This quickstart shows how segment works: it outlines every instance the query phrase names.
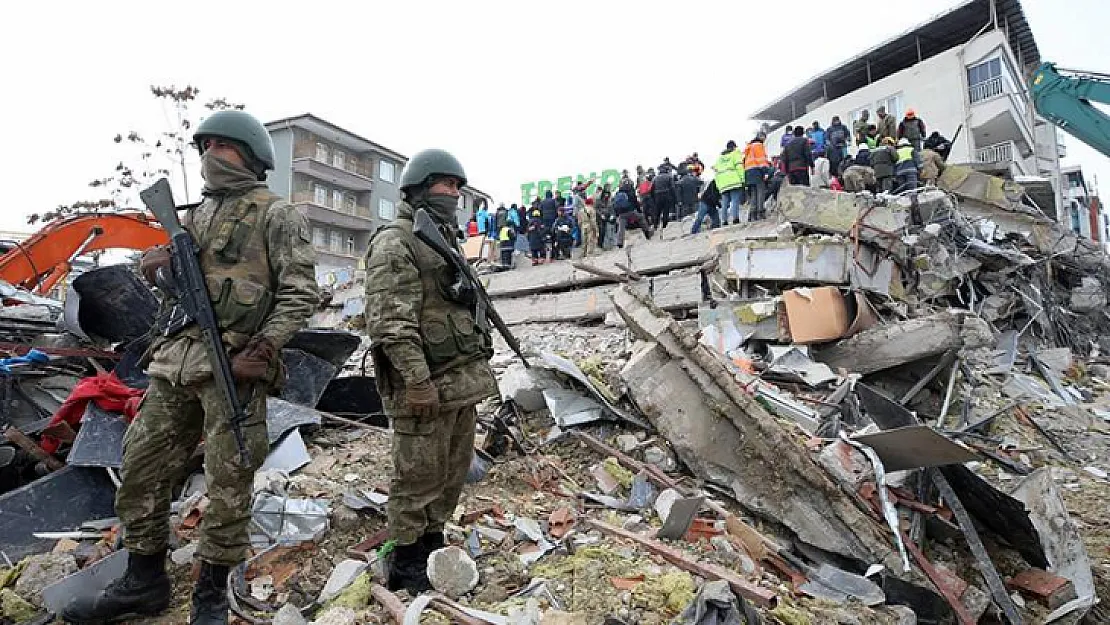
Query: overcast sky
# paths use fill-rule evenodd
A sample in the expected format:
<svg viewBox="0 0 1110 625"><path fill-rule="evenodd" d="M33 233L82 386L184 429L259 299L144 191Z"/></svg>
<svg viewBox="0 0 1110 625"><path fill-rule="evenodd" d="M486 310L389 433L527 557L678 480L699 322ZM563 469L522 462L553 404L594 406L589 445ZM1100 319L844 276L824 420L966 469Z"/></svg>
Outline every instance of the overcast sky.
<svg viewBox="0 0 1110 625"><path fill-rule="evenodd" d="M103 2L23 3L5 10L6 30L0 41L2 143L0 173L7 198L0 229L28 230L25 215L97 195L86 183L109 174L122 155L111 137L133 129L150 137L168 128L166 112L149 94L149 84L193 84L201 89L201 99L220 96L242 103L264 120L310 112L404 154L434 145L457 153L474 185L509 203L518 199L520 182L606 168L658 164L665 155L679 160L693 150L710 160L730 137L741 141L755 128L748 114L808 78L959 3L955 0L921 0L899 3L809 1L763 4L759 13L750 2L634 2L565 0L558 2L407 1L403 2L223 2L180 4ZM1022 3L1043 57L1065 66L1110 72L1110 47L1105 41L1110 5L1106 0L1026 0ZM1069 136L1067 163L1078 164L1110 185L1110 161ZM196 181L196 159L189 163Z"/></svg>

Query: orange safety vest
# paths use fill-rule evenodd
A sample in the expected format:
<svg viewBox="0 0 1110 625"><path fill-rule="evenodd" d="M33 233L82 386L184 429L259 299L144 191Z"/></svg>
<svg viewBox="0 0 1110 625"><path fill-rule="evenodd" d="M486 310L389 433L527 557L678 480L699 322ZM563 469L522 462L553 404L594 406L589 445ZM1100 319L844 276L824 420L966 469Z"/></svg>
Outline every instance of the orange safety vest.
<svg viewBox="0 0 1110 625"><path fill-rule="evenodd" d="M754 141L747 144L744 151L744 169L750 169L760 167L770 167L770 162L766 154L764 142Z"/></svg>

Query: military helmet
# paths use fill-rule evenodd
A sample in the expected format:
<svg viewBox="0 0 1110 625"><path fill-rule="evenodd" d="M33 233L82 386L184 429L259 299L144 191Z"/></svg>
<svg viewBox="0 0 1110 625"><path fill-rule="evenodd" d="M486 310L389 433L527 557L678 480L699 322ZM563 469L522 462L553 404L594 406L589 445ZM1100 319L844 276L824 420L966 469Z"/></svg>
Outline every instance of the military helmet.
<svg viewBox="0 0 1110 625"><path fill-rule="evenodd" d="M192 137L202 155L204 151L203 141L204 137L219 137L236 141L244 146L248 153L244 155L247 159L256 161L268 170L275 167L275 155L272 139L263 124L256 118L250 114L240 110L223 110L214 113L202 121Z"/></svg>
<svg viewBox="0 0 1110 625"><path fill-rule="evenodd" d="M452 176L460 179L460 186L467 184L467 178L461 163L451 154L444 150L434 148L420 151L409 160L402 173L400 185L401 189L423 185L432 176L437 175Z"/></svg>

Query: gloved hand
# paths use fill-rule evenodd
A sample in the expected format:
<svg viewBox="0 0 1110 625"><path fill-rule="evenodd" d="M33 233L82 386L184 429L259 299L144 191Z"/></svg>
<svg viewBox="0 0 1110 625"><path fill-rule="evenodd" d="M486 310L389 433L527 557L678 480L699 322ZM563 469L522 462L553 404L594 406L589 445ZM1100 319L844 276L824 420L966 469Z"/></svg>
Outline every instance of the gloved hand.
<svg viewBox="0 0 1110 625"><path fill-rule="evenodd" d="M431 418L438 412L439 404L438 390L431 380L426 381L408 386L406 390L405 401L414 416L418 418Z"/></svg>
<svg viewBox="0 0 1110 625"><path fill-rule="evenodd" d="M270 372L270 368L278 352L276 346L267 338L257 334L249 341L245 347L232 358L231 367L233 376L237 381L250 382L266 379Z"/></svg>
<svg viewBox="0 0 1110 625"><path fill-rule="evenodd" d="M163 245L159 245L146 250L141 256L139 268L142 275L152 285L156 284L156 275L159 268L165 268L169 273L171 264L171 257L168 247Z"/></svg>

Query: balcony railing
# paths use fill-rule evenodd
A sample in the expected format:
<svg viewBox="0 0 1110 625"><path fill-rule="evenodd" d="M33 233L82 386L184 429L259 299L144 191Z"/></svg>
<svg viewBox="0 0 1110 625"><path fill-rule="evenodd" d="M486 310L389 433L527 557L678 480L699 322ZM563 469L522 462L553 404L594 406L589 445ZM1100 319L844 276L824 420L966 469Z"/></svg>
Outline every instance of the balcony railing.
<svg viewBox="0 0 1110 625"><path fill-rule="evenodd" d="M976 161L980 163L1006 163L1013 162L1016 151L1015 145L1013 141L1006 141L977 149L976 154Z"/></svg>
<svg viewBox="0 0 1110 625"><path fill-rule="evenodd" d="M1000 77L996 77L983 82L975 84L970 86L969 91L970 103L974 104L1003 94L1005 90L1003 79Z"/></svg>

